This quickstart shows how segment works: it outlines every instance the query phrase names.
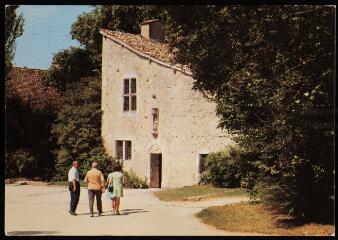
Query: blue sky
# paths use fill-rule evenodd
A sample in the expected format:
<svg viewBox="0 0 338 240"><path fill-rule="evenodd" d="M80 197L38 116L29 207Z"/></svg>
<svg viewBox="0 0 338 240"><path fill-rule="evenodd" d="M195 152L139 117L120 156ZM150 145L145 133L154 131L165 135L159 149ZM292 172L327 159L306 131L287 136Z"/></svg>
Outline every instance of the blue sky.
<svg viewBox="0 0 338 240"><path fill-rule="evenodd" d="M51 64L53 56L56 53L60 50L73 46L80 46L79 42L71 39L70 31L72 23L76 21L78 15L82 13L91 11L93 7L86 5L21 5L17 10L17 14L23 13L25 22L23 35L16 39L16 49L14 63L16 66L43 69L47 69Z"/></svg>

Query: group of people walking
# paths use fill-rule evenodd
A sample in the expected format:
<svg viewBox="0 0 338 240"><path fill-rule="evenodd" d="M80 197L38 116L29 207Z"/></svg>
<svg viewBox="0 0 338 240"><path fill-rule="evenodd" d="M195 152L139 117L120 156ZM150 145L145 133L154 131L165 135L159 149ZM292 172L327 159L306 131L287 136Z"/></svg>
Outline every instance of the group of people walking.
<svg viewBox="0 0 338 240"><path fill-rule="evenodd" d="M112 212L119 215L120 197L123 197L123 185L124 183L122 171L122 167L119 165L114 166L113 172L109 174L106 182L101 171L97 169L97 162L93 162L90 169L86 174L84 181L88 183L88 196L89 202L90 216L93 217L94 215L93 207L94 203L94 198L96 198L98 214L100 216L102 213L102 195L104 192L106 197L112 201ZM79 201L80 193L80 180L78 172L79 165L78 161L72 161L72 167L68 173L68 178L70 195L71 197L69 214L76 216L76 209Z"/></svg>

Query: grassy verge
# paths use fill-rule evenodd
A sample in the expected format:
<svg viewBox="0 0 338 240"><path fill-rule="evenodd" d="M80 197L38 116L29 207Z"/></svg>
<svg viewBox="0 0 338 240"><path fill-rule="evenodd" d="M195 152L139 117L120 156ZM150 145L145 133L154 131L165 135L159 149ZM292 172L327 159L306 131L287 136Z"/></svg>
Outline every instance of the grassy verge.
<svg viewBox="0 0 338 240"><path fill-rule="evenodd" d="M208 198L219 197L225 197L230 196L228 197L241 196L248 196L244 189L238 188L228 189L230 188L216 188L211 186L199 185L193 186L188 186L180 188L167 189L155 192L154 193L155 196L164 201L170 201L199 200Z"/></svg>
<svg viewBox="0 0 338 240"><path fill-rule="evenodd" d="M236 232L247 232L260 233L272 235L280 235L285 236L289 235L304 236L328 236L334 233L334 226L327 224L308 223L298 222L286 215L274 213L269 210L260 204L246 203L241 203L237 204L234 204L222 206L210 207L203 210L196 214L204 223L212 225L220 229Z"/></svg>
<svg viewBox="0 0 338 240"><path fill-rule="evenodd" d="M50 182L51 185L57 185L64 186L68 186L68 181L56 181L54 182ZM83 187L87 187L87 183L83 182L85 181L80 181L80 186Z"/></svg>

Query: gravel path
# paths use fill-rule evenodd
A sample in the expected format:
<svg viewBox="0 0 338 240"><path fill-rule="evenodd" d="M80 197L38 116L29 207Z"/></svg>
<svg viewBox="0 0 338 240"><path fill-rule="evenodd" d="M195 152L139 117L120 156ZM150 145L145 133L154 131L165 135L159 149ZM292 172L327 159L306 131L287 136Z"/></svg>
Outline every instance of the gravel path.
<svg viewBox="0 0 338 240"><path fill-rule="evenodd" d="M239 235L255 235L253 234L229 232L216 229L200 222L194 215L202 209L209 206L214 206L235 203L248 200L244 197L234 197L213 199L196 202L166 202L158 200L152 193L156 189L124 189L125 197L121 199L120 215L114 215L110 212L111 208L111 202L103 197L103 215L98 218L97 213L94 218L89 217L89 211L87 195L87 189L81 187L81 194L79 204L77 210L78 216L71 216L68 212L70 196L67 187L45 186L35 186L27 185L23 186L11 185L6 185L5 190L5 231L7 235L108 235L112 236L151 235L159 236L170 235L182 236L183 235L193 236L212 235L234 236Z"/></svg>

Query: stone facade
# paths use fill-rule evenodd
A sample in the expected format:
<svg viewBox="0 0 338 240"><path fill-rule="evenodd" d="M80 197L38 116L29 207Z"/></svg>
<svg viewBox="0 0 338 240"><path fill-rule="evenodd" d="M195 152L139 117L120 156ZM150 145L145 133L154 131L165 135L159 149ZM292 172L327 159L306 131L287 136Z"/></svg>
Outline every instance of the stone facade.
<svg viewBox="0 0 338 240"><path fill-rule="evenodd" d="M124 165L127 169L131 169L139 175L150 180L150 153L162 153L161 187L178 187L197 184L199 180L199 168L200 154L206 154L227 148L232 142L228 133L217 128L218 120L215 114L215 103L205 100L201 93L192 90L193 80L190 74L179 71L140 55L110 38L104 35L102 54L102 135L107 152L112 156L116 156L116 140L128 140L132 142L132 155L131 160L125 160ZM136 85L137 107L136 111L123 111L123 83L125 78L136 78ZM158 124L154 127L154 107L158 114ZM154 130L158 135L154 134Z"/></svg>

